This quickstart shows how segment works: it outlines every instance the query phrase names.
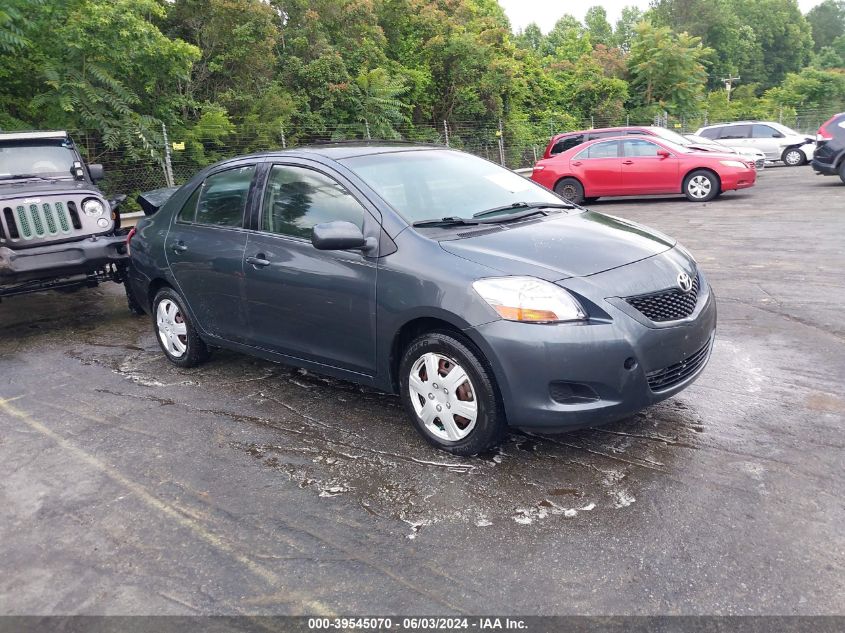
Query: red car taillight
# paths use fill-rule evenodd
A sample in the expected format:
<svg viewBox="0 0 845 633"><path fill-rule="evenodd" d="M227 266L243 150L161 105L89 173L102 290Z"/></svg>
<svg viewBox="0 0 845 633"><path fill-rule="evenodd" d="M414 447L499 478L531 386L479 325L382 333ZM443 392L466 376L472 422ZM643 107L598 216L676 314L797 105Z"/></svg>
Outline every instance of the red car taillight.
<svg viewBox="0 0 845 633"><path fill-rule="evenodd" d="M134 236L136 233L136 229L134 226L127 235L126 240L126 244L127 254L131 254L131 249L130 244L131 240Z"/></svg>
<svg viewBox="0 0 845 633"><path fill-rule="evenodd" d="M829 141L833 138L832 133L828 131L827 126L833 123L834 119L836 119L838 115L833 117L820 126L817 134L816 141Z"/></svg>

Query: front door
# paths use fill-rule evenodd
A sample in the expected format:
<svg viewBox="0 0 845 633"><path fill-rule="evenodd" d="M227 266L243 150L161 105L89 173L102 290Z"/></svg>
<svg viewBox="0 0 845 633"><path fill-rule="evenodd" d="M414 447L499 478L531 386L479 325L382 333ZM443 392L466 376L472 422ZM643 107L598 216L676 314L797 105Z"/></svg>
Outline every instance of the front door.
<svg viewBox="0 0 845 633"><path fill-rule="evenodd" d="M681 184L679 180L679 165L678 160L673 154L667 157L659 155L658 152L667 150L653 142L642 138L633 138L622 142L623 151L622 170L622 186L627 194L647 194L678 193L681 189Z"/></svg>
<svg viewBox="0 0 845 633"><path fill-rule="evenodd" d="M172 224L165 241L166 255L179 290L195 316L201 329L214 336L233 341L243 341L247 330L246 312L242 303L243 283L242 261L248 233L244 230L244 216L256 165L240 165L212 174L194 191Z"/></svg>
<svg viewBox="0 0 845 633"><path fill-rule="evenodd" d="M245 285L252 344L279 353L368 375L375 374L376 345L375 340L377 259L358 250L338 251L322 251L315 249L310 240L312 226L333 221L348 221L361 228L365 235L378 236L381 225L340 179L317 168L298 164L276 164L270 168L264 192L258 230L250 233L244 255Z"/></svg>

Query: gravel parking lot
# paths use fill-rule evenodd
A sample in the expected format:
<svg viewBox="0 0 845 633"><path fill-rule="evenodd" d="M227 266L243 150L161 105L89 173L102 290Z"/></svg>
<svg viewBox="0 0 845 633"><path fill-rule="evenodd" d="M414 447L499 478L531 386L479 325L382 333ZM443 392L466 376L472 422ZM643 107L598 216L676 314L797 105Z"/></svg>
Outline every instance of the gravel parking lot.
<svg viewBox="0 0 845 633"><path fill-rule="evenodd" d="M513 433L499 451L473 459L458 459L429 448L411 428L396 397L224 351L196 371L170 367L158 349L148 320L129 317L117 285L68 295L44 294L0 303L0 612L7 614L462 613L565 614L840 614L845 612L845 514L841 493L845 474L845 292L845 188L838 179L815 177L809 167L763 170L756 187L699 205L678 198L596 202L594 209L648 224L680 239L698 258L718 296L720 326L711 364L696 384L676 397L612 426L545 438Z"/></svg>

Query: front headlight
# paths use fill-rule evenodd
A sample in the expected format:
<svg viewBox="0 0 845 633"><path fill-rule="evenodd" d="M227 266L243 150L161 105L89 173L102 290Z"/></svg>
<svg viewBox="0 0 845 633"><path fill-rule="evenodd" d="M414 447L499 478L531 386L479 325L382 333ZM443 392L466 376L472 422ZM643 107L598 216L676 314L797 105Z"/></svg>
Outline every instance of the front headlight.
<svg viewBox="0 0 845 633"><path fill-rule="evenodd" d="M746 164L740 161L730 160L723 160L719 163L726 167L743 168L747 168Z"/></svg>
<svg viewBox="0 0 845 633"><path fill-rule="evenodd" d="M101 215L105 212L105 208L103 204L97 199L89 198L83 202L82 209L85 215L92 216L96 216Z"/></svg>
<svg viewBox="0 0 845 633"><path fill-rule="evenodd" d="M587 316L580 304L564 289L549 282L531 277L515 277L490 278L478 280L473 283L474 290L504 319L512 321L543 323L586 320Z"/></svg>

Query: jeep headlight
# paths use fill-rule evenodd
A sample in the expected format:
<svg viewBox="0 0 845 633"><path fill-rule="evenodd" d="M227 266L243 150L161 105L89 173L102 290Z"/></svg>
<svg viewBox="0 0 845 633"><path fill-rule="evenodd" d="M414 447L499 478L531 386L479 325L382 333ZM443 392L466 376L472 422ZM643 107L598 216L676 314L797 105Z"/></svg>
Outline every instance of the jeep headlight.
<svg viewBox="0 0 845 633"><path fill-rule="evenodd" d="M473 283L473 288L503 319L523 322L548 323L585 320L587 316L584 310L574 297L562 288L551 283L537 278L512 276L513 277L490 278L478 280Z"/></svg>
<svg viewBox="0 0 845 633"><path fill-rule="evenodd" d="M105 212L105 208L103 204L98 200L93 198L89 198L82 203L82 209L85 215L90 216L96 216L101 215Z"/></svg>

